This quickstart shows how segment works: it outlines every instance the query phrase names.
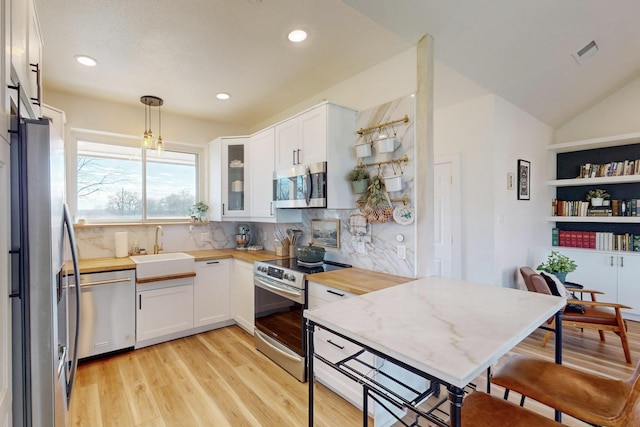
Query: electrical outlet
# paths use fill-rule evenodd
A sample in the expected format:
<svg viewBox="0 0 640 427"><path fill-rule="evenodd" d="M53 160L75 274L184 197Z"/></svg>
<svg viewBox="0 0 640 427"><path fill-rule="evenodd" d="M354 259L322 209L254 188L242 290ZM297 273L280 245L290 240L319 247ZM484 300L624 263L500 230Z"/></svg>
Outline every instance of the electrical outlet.
<svg viewBox="0 0 640 427"><path fill-rule="evenodd" d="M357 242L357 253L361 253L362 254L366 253L365 242L361 241Z"/></svg>
<svg viewBox="0 0 640 427"><path fill-rule="evenodd" d="M406 258L406 246L404 245L397 245L397 258L400 259L405 260Z"/></svg>
<svg viewBox="0 0 640 427"><path fill-rule="evenodd" d="M202 242L206 242L210 240L210 233L208 232L204 232L200 233L200 241Z"/></svg>

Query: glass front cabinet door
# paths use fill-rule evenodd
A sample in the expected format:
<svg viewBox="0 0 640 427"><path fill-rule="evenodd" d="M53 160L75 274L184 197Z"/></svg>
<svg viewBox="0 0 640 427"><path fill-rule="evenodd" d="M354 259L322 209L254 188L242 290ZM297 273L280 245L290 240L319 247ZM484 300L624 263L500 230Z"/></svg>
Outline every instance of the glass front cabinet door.
<svg viewBox="0 0 640 427"><path fill-rule="evenodd" d="M246 179L248 168L246 162L248 160L247 149L248 149L247 138L243 138L235 140L224 140L222 148L223 152L223 178L222 182L223 196L223 217L242 217L249 215L247 192L248 183Z"/></svg>
<svg viewBox="0 0 640 427"><path fill-rule="evenodd" d="M248 162L249 137L221 137L209 142L209 163L210 179L209 192L210 211L209 218L213 221L228 220L232 221L236 218L243 218L249 216L248 195L249 188L248 181Z"/></svg>

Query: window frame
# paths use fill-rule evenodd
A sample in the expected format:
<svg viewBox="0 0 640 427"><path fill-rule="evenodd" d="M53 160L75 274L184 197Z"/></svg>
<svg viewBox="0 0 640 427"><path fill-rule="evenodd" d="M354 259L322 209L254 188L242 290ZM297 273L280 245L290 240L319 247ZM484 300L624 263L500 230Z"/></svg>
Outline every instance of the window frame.
<svg viewBox="0 0 640 427"><path fill-rule="evenodd" d="M91 219L92 225L147 224L157 224L186 223L190 221L188 217L175 219L147 218L146 193L146 167L147 153L142 149L139 137L112 133L72 128L69 132L70 136L69 141L65 142L67 203L72 217L77 218L77 167L78 141L83 141L138 148L142 151L142 183L143 217L139 220L126 219L120 220L106 220ZM206 174L207 169L205 147L201 145L163 140L165 151L174 151L197 155L196 168L196 201L207 201L208 185Z"/></svg>

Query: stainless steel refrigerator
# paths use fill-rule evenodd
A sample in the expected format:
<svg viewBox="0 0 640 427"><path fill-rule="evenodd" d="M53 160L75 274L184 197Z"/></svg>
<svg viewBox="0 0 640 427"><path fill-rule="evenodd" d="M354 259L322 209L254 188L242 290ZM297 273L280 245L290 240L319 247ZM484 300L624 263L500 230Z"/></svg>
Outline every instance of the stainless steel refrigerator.
<svg viewBox="0 0 640 427"><path fill-rule="evenodd" d="M69 320L72 315L79 321L79 287L69 288L67 276L79 274L73 227L65 201L65 159L63 141L55 133L47 120L24 120L20 123L18 132L11 137L11 263L13 395L13 426L66 426L68 422L68 408L77 365L77 356L69 354L70 340L77 340L77 330L69 331ZM78 298L75 305L69 303L69 298ZM71 306L78 307L74 313L68 312ZM74 325L81 326L77 320Z"/></svg>

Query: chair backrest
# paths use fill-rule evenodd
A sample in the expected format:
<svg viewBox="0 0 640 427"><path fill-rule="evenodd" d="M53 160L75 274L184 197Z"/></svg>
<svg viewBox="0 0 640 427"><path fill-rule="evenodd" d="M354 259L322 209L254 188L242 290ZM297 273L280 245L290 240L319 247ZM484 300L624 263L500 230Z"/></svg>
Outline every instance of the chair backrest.
<svg viewBox="0 0 640 427"><path fill-rule="evenodd" d="M529 267L520 267L520 271L528 290L531 292L535 292L549 295L553 295L545 279L539 274L534 270Z"/></svg>

